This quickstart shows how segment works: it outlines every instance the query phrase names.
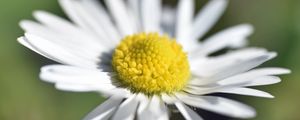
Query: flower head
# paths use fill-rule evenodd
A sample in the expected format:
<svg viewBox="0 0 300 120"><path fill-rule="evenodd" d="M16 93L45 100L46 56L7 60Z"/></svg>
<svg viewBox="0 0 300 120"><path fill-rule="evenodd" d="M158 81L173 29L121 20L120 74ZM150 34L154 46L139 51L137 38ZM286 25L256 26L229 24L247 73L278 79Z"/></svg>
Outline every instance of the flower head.
<svg viewBox="0 0 300 120"><path fill-rule="evenodd" d="M168 120L171 112L167 106L175 106L186 120L202 120L200 116L187 105L238 118L249 118L255 116L255 111L250 107L241 103L225 98L211 95L213 93L223 93L272 98L273 96L268 93L248 87L274 84L280 82L280 78L274 75L286 74L291 71L281 68L254 68L276 56L276 52L270 52L262 48L243 48L247 43L247 38L253 31L252 25L244 24L229 28L203 40L203 37L216 22L226 7L228 0L212 0L194 17L194 0L180 0L176 8L167 7L162 5L162 0L104 0L106 8L96 0L58 0L62 6L72 22L43 11L38 11L33 14L39 22L27 21L22 21L21 26L26 32L24 37L18 39L19 43L40 54L63 65L48 65L41 69L40 77L43 81L54 83L56 88L60 90L78 92L98 92L109 98L85 117L86 120L96 120L111 119L115 120L126 119ZM210 54L228 48L232 50L221 55L211 57ZM204 42L198 42L199 38Z"/></svg>

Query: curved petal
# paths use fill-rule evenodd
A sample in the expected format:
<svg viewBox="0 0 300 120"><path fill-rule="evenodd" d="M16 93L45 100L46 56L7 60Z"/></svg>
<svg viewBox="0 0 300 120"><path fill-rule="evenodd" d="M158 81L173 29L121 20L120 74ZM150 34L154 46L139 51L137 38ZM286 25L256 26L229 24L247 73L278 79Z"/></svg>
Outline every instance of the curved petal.
<svg viewBox="0 0 300 120"><path fill-rule="evenodd" d="M290 74L290 70L282 68L258 68L260 69L255 69L242 73L235 75L219 81L215 81L217 82L212 84L217 84L221 86L223 85L238 84L245 83L245 86L254 86L257 82L257 85L265 85L272 84L280 82L280 79L273 76L274 75ZM196 78L189 83L191 85L204 85L202 81L201 83L201 78Z"/></svg>
<svg viewBox="0 0 300 120"><path fill-rule="evenodd" d="M143 100L140 104L138 111L138 116L137 114L138 120L168 120L169 118L168 111L166 105L161 101L159 97L155 96L154 95L150 101L145 100L147 101L144 102Z"/></svg>
<svg viewBox="0 0 300 120"><path fill-rule="evenodd" d="M191 71L202 73L202 76L205 76L205 74L210 74L213 70L217 70L225 66L231 65L241 61L243 61L251 59L255 57L263 55L268 54L268 52L266 49L262 48L244 48L242 49L235 50L233 51L229 51L229 52L218 56L212 57L205 57L201 56L195 57L191 57L190 56L189 61L191 65Z"/></svg>
<svg viewBox="0 0 300 120"><path fill-rule="evenodd" d="M119 107L118 109L112 118L112 120L133 120L135 116L135 114L138 104L138 99L136 95L134 95L124 101Z"/></svg>
<svg viewBox="0 0 300 120"><path fill-rule="evenodd" d="M78 25L82 28L95 35L107 45L105 46L115 47L112 45L116 45L119 40L117 39L112 39L116 36L118 36L116 32L117 31L109 31L113 33L105 33L113 27L111 23L109 28L103 24L109 25L109 22L106 21L108 16L105 10L101 9L99 13L99 10L100 4L98 4L93 0L60 0L59 2L69 17ZM93 13L95 10L95 5L98 5L97 12L98 14ZM101 18L99 22L98 16L99 14ZM115 36L112 35L116 34L115 35ZM106 27L108 28L103 28Z"/></svg>
<svg viewBox="0 0 300 120"><path fill-rule="evenodd" d="M82 119L85 120L109 120L109 119L117 109L118 107L121 103L123 99L121 98L113 97L113 96L111 97L103 103L97 107L86 116Z"/></svg>
<svg viewBox="0 0 300 120"><path fill-rule="evenodd" d="M186 51L188 51L194 47L197 42L195 39L194 41L192 37L190 37L191 35L192 22L194 13L194 0L180 0L178 6L177 11L177 15L176 32L176 39L183 47Z"/></svg>
<svg viewBox="0 0 300 120"><path fill-rule="evenodd" d="M100 54L105 51L109 51L110 49L102 44L99 40L92 35L86 32L79 28L72 25L60 18L49 13L43 12L35 12L35 17L39 16L39 18L38 18L44 25L37 23L32 21L24 20L20 22L20 26L28 33L41 37L48 40L49 41L58 43L64 45L65 48L74 48L79 49L81 50L76 52L87 52L88 55L92 53L95 54ZM42 19L47 19L43 22Z"/></svg>
<svg viewBox="0 0 300 120"><path fill-rule="evenodd" d="M218 20L221 16L225 10L225 9L227 6L228 1L226 0L210 0L210 1L196 16L194 22L192 26L193 26L192 31L193 31L192 35L195 40L202 38L213 26Z"/></svg>
<svg viewBox="0 0 300 120"><path fill-rule="evenodd" d="M251 25L247 24L241 24L243 25L238 25L227 29L220 32L203 41L202 44L195 52L190 55L195 56L206 56L210 54L225 48L228 47L233 48L242 47L246 45L247 41L247 37L253 33L253 28Z"/></svg>
<svg viewBox="0 0 300 120"><path fill-rule="evenodd" d="M227 93L232 94L245 95L249 96L262 97L269 98L273 98L275 97L270 94L266 92L254 89L248 88L231 88L227 89L223 89L222 91L222 89L215 92L222 93Z"/></svg>
<svg viewBox="0 0 300 120"><path fill-rule="evenodd" d="M94 70L81 68L77 67L62 65L49 65L41 68L41 72L40 76L43 80L47 82L56 83L60 82L63 83L82 84L96 85L107 84L112 84L113 81L111 79L112 73L102 72L99 70Z"/></svg>
<svg viewBox="0 0 300 120"><path fill-rule="evenodd" d="M201 96L183 95L177 95L177 97L185 103L189 105L207 110L221 114L233 117L240 118L251 118L256 116L256 113L254 109L248 106L241 103L224 98L219 97L207 96Z"/></svg>
<svg viewBox="0 0 300 120"><path fill-rule="evenodd" d="M121 37L135 33L138 30L134 29L136 28L133 23L135 21L131 21L134 19L131 19L125 4L123 0L105 0L105 2L114 19L116 22L116 24L120 31L122 35Z"/></svg>
<svg viewBox="0 0 300 120"><path fill-rule="evenodd" d="M194 111L187 106L180 102L176 102L175 105L181 113L186 120L203 120L203 118L202 118Z"/></svg>
<svg viewBox="0 0 300 120"><path fill-rule="evenodd" d="M42 38L38 36L27 33L25 35L26 39L22 38L19 39L23 39L19 42L22 43L26 43L25 46L31 46L28 48L33 48L33 51L37 51L42 55L55 61L65 64L83 67L88 68L97 68L99 60L95 58L94 59L88 58L90 56L86 55L79 51L77 53L75 48L73 51L69 51L72 49L70 47L68 51L68 49L60 46L62 44L55 44L55 43Z"/></svg>
<svg viewBox="0 0 300 120"><path fill-rule="evenodd" d="M290 72L290 70L281 68L259 68L261 69L256 69L243 73L239 74L229 78L222 80L218 82L219 85L223 85L236 84L246 82L250 83L257 78L264 76L277 75L285 74L289 74ZM260 80L262 80L261 78Z"/></svg>
<svg viewBox="0 0 300 120"><path fill-rule="evenodd" d="M253 80L252 80L247 84L244 86L251 86L249 87L253 86L257 86L268 85L275 84L281 82L281 79L279 77L273 76L265 76L257 78L256 78Z"/></svg>
<svg viewBox="0 0 300 120"><path fill-rule="evenodd" d="M197 77L201 79L197 79L190 82L191 84L204 85L215 83L219 81L230 77L247 71L254 68L271 59L275 57L276 55L276 53L274 53L270 52L262 55L256 56L252 58L244 60L239 60L234 62L236 63L231 63L229 64L225 62L233 62L231 61L223 61L223 64L215 64L209 67L203 67L208 69L206 70L208 71L210 71L205 74L202 73L198 71L197 72L193 71L192 71L195 76L199 76ZM216 66L215 68L212 66Z"/></svg>
<svg viewBox="0 0 300 120"><path fill-rule="evenodd" d="M75 67L62 65L48 65L50 66L46 66L41 69L40 78L44 81L54 83L56 88L60 90L66 91L81 92L99 92L105 95L111 96L112 95L117 95L121 97L126 97L131 94L129 93L131 92L124 90L126 89L118 88L114 85L118 83L112 83L111 79L111 74L104 72L103 72L96 70L87 69Z"/></svg>

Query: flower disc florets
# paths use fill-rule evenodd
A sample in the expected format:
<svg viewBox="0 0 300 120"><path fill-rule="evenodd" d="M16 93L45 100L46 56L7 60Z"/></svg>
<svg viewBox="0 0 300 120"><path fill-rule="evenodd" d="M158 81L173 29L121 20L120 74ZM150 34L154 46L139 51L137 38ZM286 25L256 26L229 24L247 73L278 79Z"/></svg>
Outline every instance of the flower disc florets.
<svg viewBox="0 0 300 120"><path fill-rule="evenodd" d="M134 93L143 93L149 95L159 94L163 93L170 94L182 90L185 86L190 76L189 64L186 53L182 49L182 48L175 40L170 38L167 36L161 36L157 33L141 33L128 36L124 38L114 51L112 63L113 67L117 74L118 79L122 86L128 89Z"/></svg>

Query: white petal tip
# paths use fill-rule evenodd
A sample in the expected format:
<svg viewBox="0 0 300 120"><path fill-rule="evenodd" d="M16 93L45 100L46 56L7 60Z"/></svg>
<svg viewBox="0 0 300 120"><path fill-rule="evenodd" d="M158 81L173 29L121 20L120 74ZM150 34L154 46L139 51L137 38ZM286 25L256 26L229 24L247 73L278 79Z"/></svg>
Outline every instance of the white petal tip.
<svg viewBox="0 0 300 120"><path fill-rule="evenodd" d="M17 41L22 44L25 38L24 36L17 38Z"/></svg>
<svg viewBox="0 0 300 120"><path fill-rule="evenodd" d="M254 31L254 29L253 25L249 24L244 24L243 27L248 30L248 34L251 35Z"/></svg>
<svg viewBox="0 0 300 120"><path fill-rule="evenodd" d="M283 74L291 74L293 72L289 69L284 69L283 67Z"/></svg>
<svg viewBox="0 0 300 120"><path fill-rule="evenodd" d="M25 29L27 25L27 24L31 22L30 20L22 20L19 22L19 26L23 29Z"/></svg>
<svg viewBox="0 0 300 120"><path fill-rule="evenodd" d="M48 13L46 12L41 10L37 10L33 12L33 16L38 19L40 17L44 16L44 15Z"/></svg>
<svg viewBox="0 0 300 120"><path fill-rule="evenodd" d="M275 58L278 54L275 52L271 52L268 54L268 58L269 60Z"/></svg>

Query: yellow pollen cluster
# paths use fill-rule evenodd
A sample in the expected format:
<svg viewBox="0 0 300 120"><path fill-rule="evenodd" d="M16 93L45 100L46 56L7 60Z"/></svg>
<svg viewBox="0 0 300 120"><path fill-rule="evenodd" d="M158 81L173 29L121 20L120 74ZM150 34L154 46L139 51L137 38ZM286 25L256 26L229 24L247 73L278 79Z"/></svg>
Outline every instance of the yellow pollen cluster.
<svg viewBox="0 0 300 120"><path fill-rule="evenodd" d="M125 37L117 47L114 52L113 57L112 63L113 67L117 74L118 79L122 86L128 89L134 93L143 93L147 95L159 95L162 93L171 94L178 91L182 90L185 86L190 76L189 64L186 53L183 51L181 46L174 40L165 35L166 36L161 36L157 33L141 33Z"/></svg>

